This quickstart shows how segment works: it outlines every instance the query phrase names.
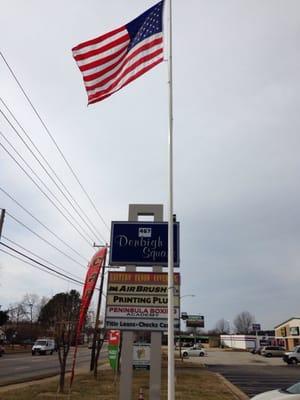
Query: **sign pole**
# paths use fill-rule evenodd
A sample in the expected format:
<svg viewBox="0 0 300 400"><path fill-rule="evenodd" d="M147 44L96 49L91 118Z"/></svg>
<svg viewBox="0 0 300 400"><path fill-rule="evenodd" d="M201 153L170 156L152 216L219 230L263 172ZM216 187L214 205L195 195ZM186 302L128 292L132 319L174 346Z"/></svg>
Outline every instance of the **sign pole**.
<svg viewBox="0 0 300 400"><path fill-rule="evenodd" d="M168 67L169 89L169 149L169 182L168 227L168 400L175 400L175 377L174 354L174 278L173 274L174 266L174 254L173 231L173 82L172 59L172 0L168 0L169 11L168 26L168 54L169 58Z"/></svg>

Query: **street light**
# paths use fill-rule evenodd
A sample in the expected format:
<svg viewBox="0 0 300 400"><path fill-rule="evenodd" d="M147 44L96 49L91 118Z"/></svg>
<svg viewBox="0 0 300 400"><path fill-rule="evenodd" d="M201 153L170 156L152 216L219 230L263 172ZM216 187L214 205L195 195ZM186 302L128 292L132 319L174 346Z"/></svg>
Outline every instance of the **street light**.
<svg viewBox="0 0 300 400"><path fill-rule="evenodd" d="M33 303L31 302L29 302L28 305L30 308L30 325L31 327L30 338L32 342L32 330L33 314L32 315L33 307Z"/></svg>
<svg viewBox="0 0 300 400"><path fill-rule="evenodd" d="M186 297L196 297L196 295L192 294L188 294L180 296L180 299Z"/></svg>
<svg viewBox="0 0 300 400"><path fill-rule="evenodd" d="M233 345L232 338L231 325L229 320L226 320L226 322L228 322L229 333L230 337L231 351L233 347L232 348Z"/></svg>

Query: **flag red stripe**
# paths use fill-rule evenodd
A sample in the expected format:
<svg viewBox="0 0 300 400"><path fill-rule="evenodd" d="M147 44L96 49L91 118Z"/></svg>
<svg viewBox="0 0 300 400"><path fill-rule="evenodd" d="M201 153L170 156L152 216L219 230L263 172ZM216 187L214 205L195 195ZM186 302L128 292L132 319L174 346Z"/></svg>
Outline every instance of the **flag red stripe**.
<svg viewBox="0 0 300 400"><path fill-rule="evenodd" d="M160 54L163 50L164 49L160 48L150 54L148 54L142 57L135 62L126 69L124 69L128 63L133 57L131 56L127 59L123 63L118 70L108 77L102 80L102 81L91 86L86 86L86 90L89 91L93 90L97 88L100 88L107 83L113 80L114 80L110 86L107 88L103 90L105 91L109 91L118 84L123 77L133 70L139 65L150 60ZM124 70L123 72L121 71ZM119 73L122 72L121 74Z"/></svg>
<svg viewBox="0 0 300 400"><path fill-rule="evenodd" d="M81 43L73 48L72 51L77 51L84 48L85 47L99 43L104 40L126 29L125 26L123 26L121 27L116 29L112 31L102 35L96 38L89 40L85 42Z"/></svg>
<svg viewBox="0 0 300 400"><path fill-rule="evenodd" d="M149 70L164 60L162 56L160 59L147 66L141 70L136 73L135 75L131 76L128 80L124 82L124 84L115 90L112 89L114 89L116 85L113 85L109 90L105 90L94 94L87 97L89 101L88 104L92 104L107 97L108 97L115 92L119 90ZM129 71L128 71L122 75L122 77L126 76ZM130 70L134 69L136 66L134 68L130 68Z"/></svg>
<svg viewBox="0 0 300 400"><path fill-rule="evenodd" d="M100 58L102 53L115 47L123 43L128 41L129 37L128 33L127 32L120 38L116 39L105 45L97 49L91 50L86 53L78 55L75 55L74 58L77 61L81 61L89 58L98 54Z"/></svg>
<svg viewBox="0 0 300 400"><path fill-rule="evenodd" d="M79 68L82 72L87 71L90 69L92 69L102 65L112 60L121 54L127 47L128 46L124 46L124 48L122 48L114 53L103 58L86 65L82 66L79 66Z"/></svg>
<svg viewBox="0 0 300 400"><path fill-rule="evenodd" d="M88 75L84 75L83 78L84 82L88 82L98 78L100 77L111 70L119 64L122 63L128 53L127 54L127 50L123 51L117 56L119 57L114 57L114 59L110 60L111 62L105 64L110 64L105 68L104 68L99 71L92 73L91 73Z"/></svg>
<svg viewBox="0 0 300 400"><path fill-rule="evenodd" d="M110 96L114 93L118 91L128 84L142 75L154 67L158 64L163 61L163 56L161 59L157 60L157 61L141 70L133 76L130 77L121 87L114 91L111 91L110 93L99 95L98 94L93 96L93 100L92 98L91 101L89 97L89 103L87 104L92 104L104 99Z"/></svg>
<svg viewBox="0 0 300 400"><path fill-rule="evenodd" d="M107 73L112 70L119 65L120 65L120 67L117 72L118 73L121 68L122 70L122 68L127 61L125 57L126 57L126 54L124 54L124 55L121 59L117 60L114 64L112 64L106 68L99 72L94 74L83 77L84 82L87 83L95 79L99 78ZM100 83L101 86L101 82L100 82L96 84L95 84L90 87L86 86L86 90L89 90L93 88L94 86L97 87L98 87ZM113 73L108 79L113 79L110 77L113 77ZM121 66L120 64L121 62Z"/></svg>
<svg viewBox="0 0 300 400"><path fill-rule="evenodd" d="M144 45L140 47L133 51L132 50L126 55L124 62L122 59L111 65L101 71L94 74L88 75L83 77L84 81L88 82L95 79L100 77L111 70L118 64L120 63L120 68L122 68L125 63L133 58L143 51L151 49L151 47L155 47L154 46L162 43L162 38L160 37L161 38L157 38L150 42L145 43Z"/></svg>

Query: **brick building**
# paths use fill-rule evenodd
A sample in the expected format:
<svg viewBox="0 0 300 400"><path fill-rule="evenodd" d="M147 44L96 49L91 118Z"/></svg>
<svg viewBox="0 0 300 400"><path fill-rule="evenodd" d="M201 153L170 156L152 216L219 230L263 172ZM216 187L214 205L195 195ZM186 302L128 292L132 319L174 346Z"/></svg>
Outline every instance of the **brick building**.
<svg viewBox="0 0 300 400"><path fill-rule="evenodd" d="M284 343L284 347L289 351L293 349L295 346L300 344L300 317L293 317L283 322L275 327L275 338L282 341Z"/></svg>

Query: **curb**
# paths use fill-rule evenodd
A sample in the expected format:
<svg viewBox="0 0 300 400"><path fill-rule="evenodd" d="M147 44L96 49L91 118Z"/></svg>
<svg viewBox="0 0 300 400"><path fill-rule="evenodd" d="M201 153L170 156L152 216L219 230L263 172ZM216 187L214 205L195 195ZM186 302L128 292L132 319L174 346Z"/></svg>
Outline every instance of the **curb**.
<svg viewBox="0 0 300 400"><path fill-rule="evenodd" d="M236 386L233 384L222 375L220 373L216 373L216 374L229 390L232 392L236 399L241 400L249 400L249 397L242 391Z"/></svg>

